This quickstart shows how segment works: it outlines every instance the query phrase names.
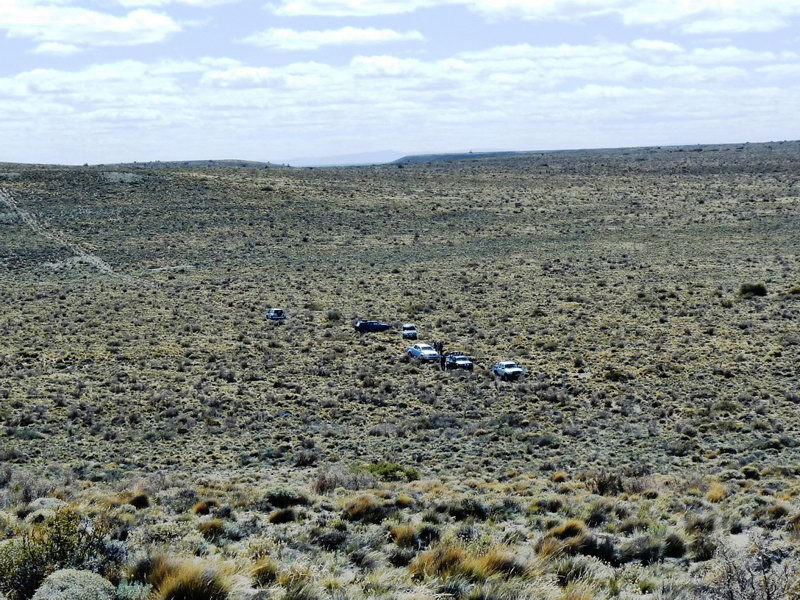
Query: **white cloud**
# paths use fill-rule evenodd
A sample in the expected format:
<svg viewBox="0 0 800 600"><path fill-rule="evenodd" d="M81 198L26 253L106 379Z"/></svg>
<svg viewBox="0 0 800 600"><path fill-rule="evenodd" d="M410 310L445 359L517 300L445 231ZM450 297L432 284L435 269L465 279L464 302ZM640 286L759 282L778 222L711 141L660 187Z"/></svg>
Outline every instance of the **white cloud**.
<svg viewBox="0 0 800 600"><path fill-rule="evenodd" d="M641 50L660 52L682 52L683 50L680 45L670 42L661 40L641 39L637 39L632 42L632 47L636 49Z"/></svg>
<svg viewBox="0 0 800 600"><path fill-rule="evenodd" d="M749 31L769 31L788 26L792 20L800 16L800 0L275 0L267 6L277 14L284 16L374 16L406 13L433 6L462 5L489 18L521 18L531 20L556 19L584 19L596 16L615 15L628 25L648 25L652 26L675 25L686 33L733 33Z"/></svg>
<svg viewBox="0 0 800 600"><path fill-rule="evenodd" d="M125 7L157 7L166 6L172 4L182 4L200 8L207 8L226 4L237 3L242 0L117 0L118 4Z"/></svg>
<svg viewBox="0 0 800 600"><path fill-rule="evenodd" d="M72 44L68 44L57 42L45 42L38 45L34 50L35 53L57 55L62 55L62 56L74 54L80 52L80 48Z"/></svg>
<svg viewBox="0 0 800 600"><path fill-rule="evenodd" d="M798 58L798 55L792 52L787 52L777 53L770 51L757 51L731 46L707 48L697 48L692 51L690 56L693 61L699 63L717 63L740 62L772 62L782 60L794 60Z"/></svg>
<svg viewBox="0 0 800 600"><path fill-rule="evenodd" d="M0 132L6 148L30 149L45 161L51 148L75 148L77 139L98 141L75 160L105 162L125 158L146 159L187 156L239 156L268 159L307 153L311 143L318 152L334 154L368 147L369 140L380 140L384 147L421 148L429 139L452 148L468 137L471 145L519 147L585 146L595 139L606 145L668 143L679 131L698 141L709 140L709 130L756 140L758 131L773 131L773 137L787 138L786 127L796 123L796 99L800 93L800 59L793 53L764 52L729 46L714 48L674 48L657 40L637 40L628 44L603 42L591 44L538 46L518 44L457 53L441 59L384 55L360 55L341 65L307 61L272 66L222 57L151 61L126 60L72 69L35 69L0 79ZM124 135L135 124L136 138ZM25 137L25 122L34 130Z"/></svg>
<svg viewBox="0 0 800 600"><path fill-rule="evenodd" d="M51 0L3 0L3 8L0 12L0 30L5 30L9 36L29 38L42 43L61 44L61 46L40 46L40 51L49 51L56 47L64 50L67 46L96 45L130 45L160 42L170 35L181 30L181 26L166 15L146 10L134 10L122 16L118 16Z"/></svg>
<svg viewBox="0 0 800 600"><path fill-rule="evenodd" d="M412 12L420 8L446 3L441 0L278 0L277 2L266 5L277 14L285 16L370 16L396 14Z"/></svg>
<svg viewBox="0 0 800 600"><path fill-rule="evenodd" d="M284 80L281 74L273 69L265 67L236 66L226 69L209 71L203 74L201 79L201 83L213 86L224 87L238 87L242 88L251 87L278 86L283 84Z"/></svg>
<svg viewBox="0 0 800 600"><path fill-rule="evenodd" d="M698 34L721 33L766 32L775 30L787 25L786 19L780 15L766 14L755 14L751 18L741 17L702 19L686 23L681 29L686 33Z"/></svg>
<svg viewBox="0 0 800 600"><path fill-rule="evenodd" d="M419 31L409 31L401 32L390 29L360 28L348 26L336 30L306 31L301 31L285 28L272 28L265 31L254 33L241 41L254 45L264 47L270 47L282 50L314 50L323 46L338 45L371 44L407 41L420 41L425 40Z"/></svg>

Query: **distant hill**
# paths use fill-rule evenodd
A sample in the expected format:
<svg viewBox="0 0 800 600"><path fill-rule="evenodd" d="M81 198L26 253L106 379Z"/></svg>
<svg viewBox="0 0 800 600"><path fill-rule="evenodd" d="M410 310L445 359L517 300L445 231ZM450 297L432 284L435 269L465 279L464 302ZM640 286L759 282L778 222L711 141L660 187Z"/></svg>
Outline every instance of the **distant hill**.
<svg viewBox="0 0 800 600"><path fill-rule="evenodd" d="M392 164L414 164L434 162L438 162L470 160L489 158L502 158L534 154L540 154L539 152L517 151L495 151L493 152L473 152L432 154L410 155L402 157L394 161Z"/></svg>
<svg viewBox="0 0 800 600"><path fill-rule="evenodd" d="M111 166L134 167L146 167L150 168L167 167L206 168L230 168L234 167L251 168L265 168L278 167L283 166L275 163L237 159L223 159L219 160L211 159L204 160L162 161L136 162L95 165L105 167Z"/></svg>
<svg viewBox="0 0 800 600"><path fill-rule="evenodd" d="M325 156L309 157L295 157L286 161L290 166L306 167L311 166L315 167L336 166L357 166L387 164L397 160L403 153L391 150L384 151Z"/></svg>
<svg viewBox="0 0 800 600"><path fill-rule="evenodd" d="M470 152L410 155L398 159L391 164L402 165L406 164L441 163L476 160L554 156L573 156L578 155L595 156L624 157L633 154L663 152L669 153L698 152L713 152L737 150L768 150L785 144L796 145L798 141L779 141L773 142L727 144L702 144L671 146L654 146L578 149L519 151Z"/></svg>

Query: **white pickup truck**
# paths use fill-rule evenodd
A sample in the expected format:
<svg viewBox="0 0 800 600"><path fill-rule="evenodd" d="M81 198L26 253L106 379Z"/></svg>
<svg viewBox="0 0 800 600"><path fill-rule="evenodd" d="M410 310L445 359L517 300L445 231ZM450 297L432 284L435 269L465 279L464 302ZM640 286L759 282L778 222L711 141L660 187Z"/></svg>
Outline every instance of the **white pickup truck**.
<svg viewBox="0 0 800 600"><path fill-rule="evenodd" d="M491 371L497 376L504 380L512 380L519 379L527 370L513 361L505 360L506 361L501 361L493 365Z"/></svg>

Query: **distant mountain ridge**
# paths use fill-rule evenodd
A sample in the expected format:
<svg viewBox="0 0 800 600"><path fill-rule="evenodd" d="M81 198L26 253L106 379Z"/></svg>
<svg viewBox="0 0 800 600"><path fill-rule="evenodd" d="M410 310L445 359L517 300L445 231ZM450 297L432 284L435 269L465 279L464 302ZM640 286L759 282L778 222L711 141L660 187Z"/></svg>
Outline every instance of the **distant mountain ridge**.
<svg viewBox="0 0 800 600"><path fill-rule="evenodd" d="M129 162L98 165L92 165L106 167L110 166L121 167L177 167L200 168L212 168L216 167L225 168L235 167L254 168L261 168L278 167L283 166L278 164L269 162L238 159L202 159L198 160L185 160L163 161Z"/></svg>

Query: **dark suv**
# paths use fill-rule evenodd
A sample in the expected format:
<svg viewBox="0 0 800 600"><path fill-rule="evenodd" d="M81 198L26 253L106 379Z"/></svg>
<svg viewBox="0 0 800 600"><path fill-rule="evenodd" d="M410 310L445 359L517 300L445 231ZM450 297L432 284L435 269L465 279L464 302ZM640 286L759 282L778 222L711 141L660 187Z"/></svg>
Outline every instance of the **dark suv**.
<svg viewBox="0 0 800 600"><path fill-rule="evenodd" d="M471 371L474 367L474 364L468 356L461 352L450 352L445 357L445 369L462 369Z"/></svg>
<svg viewBox="0 0 800 600"><path fill-rule="evenodd" d="M387 330L391 328L391 325L389 324L374 320L359 320L354 324L354 328L360 333L371 332L378 332Z"/></svg>

